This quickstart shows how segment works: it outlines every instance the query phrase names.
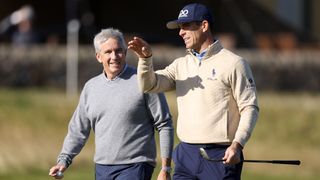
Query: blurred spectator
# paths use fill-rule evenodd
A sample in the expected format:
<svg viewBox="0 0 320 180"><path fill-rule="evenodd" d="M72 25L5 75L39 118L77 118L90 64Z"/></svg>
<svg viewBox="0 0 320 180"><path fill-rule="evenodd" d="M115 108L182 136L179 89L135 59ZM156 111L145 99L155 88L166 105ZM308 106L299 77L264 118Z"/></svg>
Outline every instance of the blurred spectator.
<svg viewBox="0 0 320 180"><path fill-rule="evenodd" d="M30 5L24 5L19 9L15 11L8 16L3 19L0 23L0 34L3 35L10 35L10 40L12 44L12 45L21 47L37 43L39 42L39 38L37 33L34 29L33 26L35 15L34 8Z"/></svg>

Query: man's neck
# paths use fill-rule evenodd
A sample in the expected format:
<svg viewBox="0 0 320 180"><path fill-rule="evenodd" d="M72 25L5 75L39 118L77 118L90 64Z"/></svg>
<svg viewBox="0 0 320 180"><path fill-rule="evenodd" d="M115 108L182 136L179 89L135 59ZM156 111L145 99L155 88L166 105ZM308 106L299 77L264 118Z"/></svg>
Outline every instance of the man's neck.
<svg viewBox="0 0 320 180"><path fill-rule="evenodd" d="M212 45L214 43L214 39L212 38L207 38L202 44L198 53L200 54L204 51L206 51L208 47Z"/></svg>
<svg viewBox="0 0 320 180"><path fill-rule="evenodd" d="M126 70L127 66L127 63L120 72L116 73L107 73L105 70L104 73L107 78L107 79L112 80L116 79L118 77Z"/></svg>

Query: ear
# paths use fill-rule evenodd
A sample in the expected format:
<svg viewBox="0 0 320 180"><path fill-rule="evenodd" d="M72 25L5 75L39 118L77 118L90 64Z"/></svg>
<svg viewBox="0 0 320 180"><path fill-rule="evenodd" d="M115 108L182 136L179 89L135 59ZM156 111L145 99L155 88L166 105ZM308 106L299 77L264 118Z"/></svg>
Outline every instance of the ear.
<svg viewBox="0 0 320 180"><path fill-rule="evenodd" d="M102 63L101 57L100 53L96 53L96 60L100 63Z"/></svg>
<svg viewBox="0 0 320 180"><path fill-rule="evenodd" d="M201 27L202 25L203 32L205 32L209 30L209 22L207 20L203 20L205 21L202 21Z"/></svg>

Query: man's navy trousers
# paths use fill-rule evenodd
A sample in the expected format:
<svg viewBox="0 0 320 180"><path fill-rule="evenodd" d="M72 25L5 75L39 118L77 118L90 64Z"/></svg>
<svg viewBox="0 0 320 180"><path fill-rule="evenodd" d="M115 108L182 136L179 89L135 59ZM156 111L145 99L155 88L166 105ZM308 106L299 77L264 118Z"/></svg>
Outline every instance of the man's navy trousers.
<svg viewBox="0 0 320 180"><path fill-rule="evenodd" d="M240 180L243 162L241 162L235 165L227 165L222 162L217 162L209 161L205 159L201 156L199 148L204 148L211 159L223 159L225 152L229 145L207 144L190 144L182 142L175 148L173 155L173 159L175 167L174 169L173 180ZM241 151L241 160L243 160L243 155Z"/></svg>

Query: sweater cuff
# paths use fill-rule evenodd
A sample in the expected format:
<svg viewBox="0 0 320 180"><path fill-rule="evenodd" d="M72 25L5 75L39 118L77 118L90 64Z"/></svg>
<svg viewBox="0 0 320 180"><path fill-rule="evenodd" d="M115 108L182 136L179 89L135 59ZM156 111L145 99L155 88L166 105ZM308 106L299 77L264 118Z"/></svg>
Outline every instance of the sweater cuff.
<svg viewBox="0 0 320 180"><path fill-rule="evenodd" d="M152 64L152 59L153 61L152 55L151 57L145 58L139 58L139 61L138 62L140 65L149 66Z"/></svg>
<svg viewBox="0 0 320 180"><path fill-rule="evenodd" d="M232 141L238 142L244 149L244 147L248 140L250 136L250 135L247 134L247 135L239 137L234 137L236 138Z"/></svg>
<svg viewBox="0 0 320 180"><path fill-rule="evenodd" d="M62 165L66 167L66 168L70 166L72 162L72 159L66 155L59 155L57 161L57 163Z"/></svg>

